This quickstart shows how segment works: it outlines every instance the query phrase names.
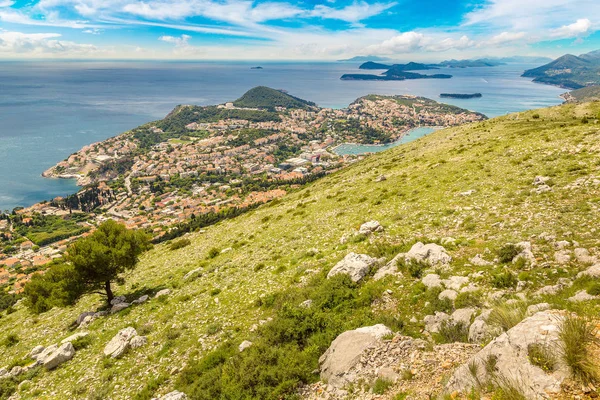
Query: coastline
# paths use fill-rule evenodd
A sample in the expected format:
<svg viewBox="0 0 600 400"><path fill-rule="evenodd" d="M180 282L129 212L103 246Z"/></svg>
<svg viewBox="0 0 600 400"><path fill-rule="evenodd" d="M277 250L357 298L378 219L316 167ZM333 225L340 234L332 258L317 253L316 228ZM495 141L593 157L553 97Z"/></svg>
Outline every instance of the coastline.
<svg viewBox="0 0 600 400"><path fill-rule="evenodd" d="M350 154L340 154L336 152L336 149L343 146L361 146L379 148L385 147L392 148L397 146L403 144L403 139L410 135L414 131L420 129L431 129L435 131L446 128L442 126L418 126L408 130L402 135L397 139L389 143L383 144L366 144L346 142L338 144L330 149L334 153L339 156L348 155ZM358 153L354 155L359 155L370 154L380 152L376 151L372 152ZM385 150L379 150L384 152ZM419 138L417 137L415 140Z"/></svg>

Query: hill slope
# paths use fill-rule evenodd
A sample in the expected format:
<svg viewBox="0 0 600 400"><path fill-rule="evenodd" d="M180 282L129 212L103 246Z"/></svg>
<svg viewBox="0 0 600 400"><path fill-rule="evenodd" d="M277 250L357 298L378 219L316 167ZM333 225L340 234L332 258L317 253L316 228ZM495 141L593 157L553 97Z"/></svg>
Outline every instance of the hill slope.
<svg viewBox="0 0 600 400"><path fill-rule="evenodd" d="M594 122L600 112L599 104L580 104L527 112L436 132L414 142L380 153L261 208L188 236L192 244L174 251L161 244L143 256L138 268L126 276L126 283L116 289L116 295L125 295L129 300L169 287L171 294L93 321L86 330L91 333L88 345L78 350L74 358L52 371L32 370L20 391L22 399L106 398L117 399L147 399L174 389L191 390L178 376L194 376L188 369L220 343L231 341L235 347L244 340L260 342L261 331L253 325L270 327L267 318L278 313L276 292L296 292L314 276L320 279L350 251L390 259L419 240L440 242L443 237L455 237L454 245L444 242L454 261L440 274L465 276L481 271L474 280L482 297L494 292L498 277L510 270L526 283L522 291L528 305L541 300L533 300L533 293L544 285L554 285L559 277L573 279L586 265L574 259L562 265L555 261L555 241L566 240L580 248L593 249L600 245L596 230L600 220L600 188L597 182L600 132ZM360 294L362 302L338 312L349 317L302 353L308 363L302 373L308 382L319 378L312 372L331 335L369 323L383 322L406 335L425 338L423 316L436 310L438 292L433 293L408 274L351 288L347 294ZM83 298L76 306L33 316L21 305L0 319L0 355L5 365L24 365L26 356L36 345L49 346L74 333L69 328L81 312L94 310L103 303L96 295ZM468 260L480 253L490 260L506 243L531 241L538 268L520 264L477 266ZM131 325L148 338L148 343L116 360L101 355L106 344L121 330ZM569 303L564 300L588 283L577 279L572 287L541 299L555 306L598 313L598 300L584 303ZM357 236L343 244L339 240L369 220L378 220L386 231L369 237ZM548 176L548 191L538 192L533 180L537 176ZM502 300L517 298L515 285L504 287ZM290 314L299 313L298 297L284 307ZM431 390L441 388L434 380L424 383ZM252 367L232 361L226 368ZM197 278L183 278L195 269ZM418 392L415 398L428 398L425 393ZM585 115L591 120L586 124L580 122ZM395 385L387 394L400 391ZM216 358L211 365L220 365Z"/></svg>
<svg viewBox="0 0 600 400"><path fill-rule="evenodd" d="M539 67L525 71L522 76L525 77L534 78L534 82L544 83L558 86L570 89L578 89L587 86L600 84L599 71L600 73L600 58L597 51L578 56L568 54L564 55L549 63Z"/></svg>
<svg viewBox="0 0 600 400"><path fill-rule="evenodd" d="M262 86L258 86L248 91L240 98L233 102L236 107L269 109L273 109L276 107L307 109L316 105L311 102L295 97L281 91Z"/></svg>

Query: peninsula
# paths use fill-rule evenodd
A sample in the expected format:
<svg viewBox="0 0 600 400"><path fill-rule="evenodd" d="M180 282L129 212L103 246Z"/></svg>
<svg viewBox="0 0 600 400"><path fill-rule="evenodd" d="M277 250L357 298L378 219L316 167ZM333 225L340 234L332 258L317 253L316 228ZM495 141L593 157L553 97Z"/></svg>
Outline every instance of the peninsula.
<svg viewBox="0 0 600 400"><path fill-rule="evenodd" d="M525 71L522 75L524 77L533 78L533 82L548 84L561 87L567 89L577 89L600 84L600 50L599 50L577 56L569 54L564 55L549 63L539 67Z"/></svg>

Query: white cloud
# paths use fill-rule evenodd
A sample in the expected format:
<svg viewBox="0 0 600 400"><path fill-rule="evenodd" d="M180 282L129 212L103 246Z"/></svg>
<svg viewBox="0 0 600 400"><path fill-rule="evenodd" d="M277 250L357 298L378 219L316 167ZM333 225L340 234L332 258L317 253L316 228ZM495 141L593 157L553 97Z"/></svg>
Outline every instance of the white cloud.
<svg viewBox="0 0 600 400"><path fill-rule="evenodd" d="M162 41L173 44L178 47L187 46L188 44L189 39L191 39L191 36L187 35L184 34L179 37L169 36L163 36L159 37L159 40Z"/></svg>
<svg viewBox="0 0 600 400"><path fill-rule="evenodd" d="M28 56L61 55L69 56L80 55L87 55L97 50L94 46L87 44L80 44L69 41L57 40L62 35L55 33L28 33L4 31L0 31L0 53L11 56L16 56L20 54L27 54Z"/></svg>
<svg viewBox="0 0 600 400"><path fill-rule="evenodd" d="M525 32L503 32L494 36L485 43L488 45L503 45L524 39L527 36Z"/></svg>
<svg viewBox="0 0 600 400"><path fill-rule="evenodd" d="M9 0L0 0L0 8L5 7L10 7L15 4L15 1Z"/></svg>
<svg viewBox="0 0 600 400"><path fill-rule="evenodd" d="M551 36L555 38L572 38L580 36L589 33L592 26L590 19L584 18L586 19L579 19L575 22L571 24L562 26L562 27L552 30Z"/></svg>
<svg viewBox="0 0 600 400"><path fill-rule="evenodd" d="M386 40L379 44L367 47L366 51L370 54L392 55L396 54L411 53L420 51L427 52L444 52L450 50L464 50L475 46L476 42L465 35L458 38L450 37L445 37L439 34L430 34L426 35L419 32L409 31Z"/></svg>
<svg viewBox="0 0 600 400"><path fill-rule="evenodd" d="M103 33L104 31L103 29L99 29L96 28L92 29L86 29L82 31L83 33L95 35L99 35Z"/></svg>
<svg viewBox="0 0 600 400"><path fill-rule="evenodd" d="M323 5L317 5L309 14L310 16L323 18L326 19L335 19L354 23L365 20L374 16L378 15L396 5L398 3L375 3L371 4L364 2L356 2L343 8L334 8Z"/></svg>

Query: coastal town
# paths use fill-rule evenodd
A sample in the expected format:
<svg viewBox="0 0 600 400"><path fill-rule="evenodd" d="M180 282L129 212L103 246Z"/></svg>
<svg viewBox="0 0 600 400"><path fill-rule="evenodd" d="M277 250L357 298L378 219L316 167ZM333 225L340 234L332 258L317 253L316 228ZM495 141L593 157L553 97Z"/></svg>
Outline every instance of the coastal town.
<svg viewBox="0 0 600 400"><path fill-rule="evenodd" d="M320 108L307 103L292 107L258 103L256 107L240 107L234 102L213 106L179 106L163 120L147 124L99 143L89 144L43 173L46 178L76 179L82 188L80 192L66 198L57 198L25 208L20 208L0 219L0 285L10 292L19 293L32 274L43 269L54 260L59 260L70 242L91 232L97 224L110 218L123 222L129 228L144 229L158 240L176 225L201 216L232 210L243 210L281 197L291 190L361 159L368 155L337 155L334 147L343 143L382 144L398 140L414 128L424 126L453 126L485 119L484 115L415 96L378 96L370 95L359 99L344 109ZM267 92L276 97L286 94Z"/></svg>

